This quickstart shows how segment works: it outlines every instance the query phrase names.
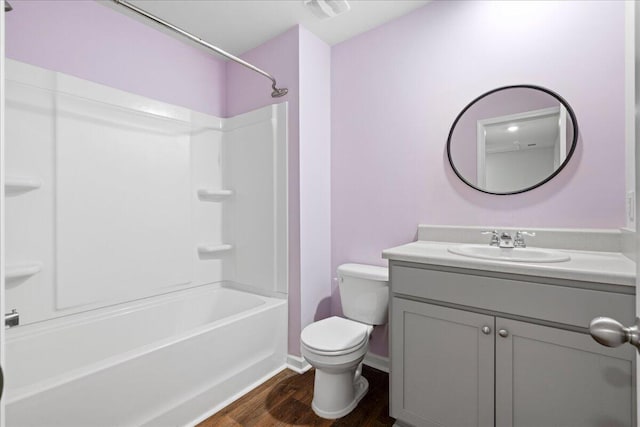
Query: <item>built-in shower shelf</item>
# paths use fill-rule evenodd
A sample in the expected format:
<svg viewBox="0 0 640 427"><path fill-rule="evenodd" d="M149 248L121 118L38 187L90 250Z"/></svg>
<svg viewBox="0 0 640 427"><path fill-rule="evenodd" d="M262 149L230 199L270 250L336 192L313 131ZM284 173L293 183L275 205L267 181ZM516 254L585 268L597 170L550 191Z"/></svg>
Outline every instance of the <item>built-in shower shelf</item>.
<svg viewBox="0 0 640 427"><path fill-rule="evenodd" d="M35 262L31 263L17 264L7 264L5 270L5 279L16 279L29 277L34 275L40 272L42 268L42 264Z"/></svg>
<svg viewBox="0 0 640 427"><path fill-rule="evenodd" d="M217 244L215 245L202 245L198 246L198 251L200 254L207 255L222 253L230 251L233 249L233 246L229 244Z"/></svg>
<svg viewBox="0 0 640 427"><path fill-rule="evenodd" d="M24 192L34 190L40 188L42 184L38 178L34 177L27 177L7 176L5 179L5 191L8 193L13 193Z"/></svg>
<svg viewBox="0 0 640 427"><path fill-rule="evenodd" d="M221 201L230 198L233 194L233 190L218 189L220 190L200 189L199 188L198 192L198 196L201 200L210 201Z"/></svg>

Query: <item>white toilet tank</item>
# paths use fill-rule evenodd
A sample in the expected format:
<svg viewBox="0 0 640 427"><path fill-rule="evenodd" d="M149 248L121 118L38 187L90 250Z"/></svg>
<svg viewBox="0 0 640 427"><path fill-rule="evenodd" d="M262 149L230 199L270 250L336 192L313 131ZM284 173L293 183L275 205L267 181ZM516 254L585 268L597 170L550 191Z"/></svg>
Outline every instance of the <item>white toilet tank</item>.
<svg viewBox="0 0 640 427"><path fill-rule="evenodd" d="M343 310L345 317L363 323L373 325L381 325L387 323L387 312L389 295L388 282L388 269L384 267L350 263L341 265L337 269L338 274L340 295Z"/></svg>

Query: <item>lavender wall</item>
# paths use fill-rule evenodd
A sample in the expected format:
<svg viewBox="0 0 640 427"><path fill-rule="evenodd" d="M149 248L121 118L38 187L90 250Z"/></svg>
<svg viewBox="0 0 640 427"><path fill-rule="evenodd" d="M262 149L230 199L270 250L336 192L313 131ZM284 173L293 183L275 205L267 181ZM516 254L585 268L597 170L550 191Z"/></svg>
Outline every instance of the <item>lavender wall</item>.
<svg viewBox="0 0 640 427"><path fill-rule="evenodd" d="M49 69L62 72L116 88L217 116L225 116L225 63L209 54L122 14L92 1L34 1L16 0L11 2L15 9L6 16L6 57Z"/></svg>
<svg viewBox="0 0 640 427"><path fill-rule="evenodd" d="M331 49L326 43L304 28L300 28L300 197L300 246L301 280L301 329L312 322L331 316L331 171L330 167L331 157L330 75L331 63Z"/></svg>
<svg viewBox="0 0 640 427"><path fill-rule="evenodd" d="M624 3L607 1L541 2L436 1L412 13L332 48L332 269L346 261L385 265L379 254L385 248L415 240L417 223L452 225L495 225L533 227L624 227ZM445 146L449 128L456 115L471 99L495 87L524 83L548 87L563 96L574 108L582 132L574 158L554 180L531 192L512 196L492 196L475 191L459 181L447 163ZM377 331L372 340L372 351L387 355L385 331ZM336 288L333 305L339 310Z"/></svg>

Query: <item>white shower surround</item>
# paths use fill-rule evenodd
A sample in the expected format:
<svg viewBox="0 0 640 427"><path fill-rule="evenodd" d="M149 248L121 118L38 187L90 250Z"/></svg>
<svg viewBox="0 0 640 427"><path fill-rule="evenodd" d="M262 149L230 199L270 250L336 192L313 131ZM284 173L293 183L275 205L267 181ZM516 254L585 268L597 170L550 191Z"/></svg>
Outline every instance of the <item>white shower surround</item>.
<svg viewBox="0 0 640 427"><path fill-rule="evenodd" d="M183 424L197 421L285 366L287 331L287 103L272 105L228 119L214 117L8 59L7 64L7 176L39 184L19 189L7 198L7 265L25 273L7 281L6 306L20 311L22 326L7 331L6 360L6 412L9 425L100 425Z"/></svg>
<svg viewBox="0 0 640 427"><path fill-rule="evenodd" d="M41 265L39 273L7 281L7 303L21 313L21 325L208 283L234 281L263 292L287 293L287 144L286 103L269 106L228 119L222 119L8 59L6 98L6 176L37 181L40 187L10 195L6 198L6 267ZM217 200L200 197L201 191L231 191L230 196ZM199 253L198 247L217 247L230 244L229 250L214 254Z"/></svg>

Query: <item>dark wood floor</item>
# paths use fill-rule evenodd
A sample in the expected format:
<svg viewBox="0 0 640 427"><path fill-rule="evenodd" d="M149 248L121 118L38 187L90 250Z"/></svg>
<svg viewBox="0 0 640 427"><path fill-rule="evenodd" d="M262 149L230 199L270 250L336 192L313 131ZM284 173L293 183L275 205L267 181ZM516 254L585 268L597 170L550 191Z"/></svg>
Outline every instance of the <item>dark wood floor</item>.
<svg viewBox="0 0 640 427"><path fill-rule="evenodd" d="M356 409L346 416L337 420L326 420L315 415L311 408L313 391L314 369L301 375L287 369L198 425L198 427L296 426L328 426L361 427L370 426L380 427L393 425L394 420L388 416L388 374L365 366L362 373L370 384L369 390Z"/></svg>

